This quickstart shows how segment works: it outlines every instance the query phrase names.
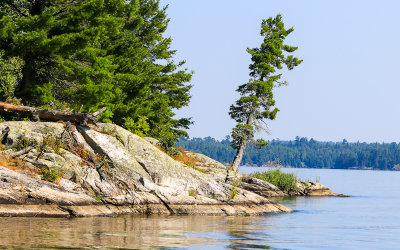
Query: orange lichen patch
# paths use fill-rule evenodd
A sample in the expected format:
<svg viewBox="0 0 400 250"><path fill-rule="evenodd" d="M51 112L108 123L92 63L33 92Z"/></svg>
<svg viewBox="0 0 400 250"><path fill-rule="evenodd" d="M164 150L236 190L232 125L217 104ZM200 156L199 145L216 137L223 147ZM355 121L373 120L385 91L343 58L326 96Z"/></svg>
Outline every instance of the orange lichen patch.
<svg viewBox="0 0 400 250"><path fill-rule="evenodd" d="M165 153L167 152L159 145L154 145L156 148Z"/></svg>
<svg viewBox="0 0 400 250"><path fill-rule="evenodd" d="M99 165L98 167L103 167L108 166L108 163L106 155L100 153L96 153L94 156L97 161Z"/></svg>
<svg viewBox="0 0 400 250"><path fill-rule="evenodd" d="M88 151L83 147L82 146L78 146L70 145L70 151L81 158L82 159L87 160L85 161L90 161L90 158L89 151Z"/></svg>
<svg viewBox="0 0 400 250"><path fill-rule="evenodd" d="M183 163L188 166L192 166L191 167L198 165L200 162L200 161L197 157L189 155L182 147L179 147L179 152L177 155L173 156L172 157L176 160Z"/></svg>
<svg viewBox="0 0 400 250"><path fill-rule="evenodd" d="M21 159L17 158L11 158L6 156L2 156L1 158L0 156L0 165L11 170L16 171L21 170L25 170L26 168L25 164Z"/></svg>
<svg viewBox="0 0 400 250"><path fill-rule="evenodd" d="M8 161L4 159L0 158L0 166L2 166L11 170L15 171L21 169L14 166L10 166Z"/></svg>
<svg viewBox="0 0 400 250"><path fill-rule="evenodd" d="M200 164L201 166L201 161L196 157L192 155L188 154L188 153L183 147L179 147L178 149L178 153L171 155L173 154L168 154L161 146L157 145L156 146L157 148L162 151L166 153L172 158L175 160L180 162L200 172L204 173L208 173L211 172L207 169L199 168Z"/></svg>

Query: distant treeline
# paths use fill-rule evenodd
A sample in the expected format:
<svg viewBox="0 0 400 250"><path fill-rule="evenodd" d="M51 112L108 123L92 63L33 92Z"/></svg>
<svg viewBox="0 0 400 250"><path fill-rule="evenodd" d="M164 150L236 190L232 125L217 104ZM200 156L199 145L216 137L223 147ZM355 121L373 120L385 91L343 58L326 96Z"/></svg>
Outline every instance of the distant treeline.
<svg viewBox="0 0 400 250"><path fill-rule="evenodd" d="M259 166L268 165L278 165L302 168L328 168L347 169L351 168L368 169L393 170L400 170L400 143L350 143L345 140L341 142L321 142L311 139L296 137L295 141L287 141L273 140L266 146L261 149L257 149L249 143L241 165L255 165ZM229 164L232 160L235 152L230 145L231 141L228 135L224 140L220 141L210 137L187 139L181 138L177 144L188 150L201 153L221 162Z"/></svg>

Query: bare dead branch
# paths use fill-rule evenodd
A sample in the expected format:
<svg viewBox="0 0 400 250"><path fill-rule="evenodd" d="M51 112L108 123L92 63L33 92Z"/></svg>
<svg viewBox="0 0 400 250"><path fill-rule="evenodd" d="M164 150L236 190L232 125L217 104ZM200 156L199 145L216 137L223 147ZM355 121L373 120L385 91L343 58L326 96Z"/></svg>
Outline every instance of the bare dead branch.
<svg viewBox="0 0 400 250"><path fill-rule="evenodd" d="M106 111L106 109L108 108L104 107L99 110L93 113L92 115L95 117L99 116L99 115L105 111Z"/></svg>

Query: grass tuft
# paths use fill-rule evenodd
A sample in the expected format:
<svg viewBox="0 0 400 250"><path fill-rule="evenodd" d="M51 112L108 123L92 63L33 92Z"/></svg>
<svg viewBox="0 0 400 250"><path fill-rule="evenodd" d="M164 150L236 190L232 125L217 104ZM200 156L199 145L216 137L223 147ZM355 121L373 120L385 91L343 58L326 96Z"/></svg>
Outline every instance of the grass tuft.
<svg viewBox="0 0 400 250"><path fill-rule="evenodd" d="M253 177L262 180L266 181L278 187L278 188L287 192L296 190L297 188L296 184L298 180L296 176L292 173L283 173L280 169L276 169L276 170L261 172L256 172L250 175Z"/></svg>
<svg viewBox="0 0 400 250"><path fill-rule="evenodd" d="M230 191L230 200L233 200L236 196L238 193L238 189L237 191L236 187L232 187Z"/></svg>
<svg viewBox="0 0 400 250"><path fill-rule="evenodd" d="M101 202L101 196L100 195L96 195L95 200L99 202Z"/></svg>
<svg viewBox="0 0 400 250"><path fill-rule="evenodd" d="M233 181L231 190L230 191L230 200L233 200L236 196L238 194L238 190L237 189L242 181L241 177L240 179L236 178Z"/></svg>

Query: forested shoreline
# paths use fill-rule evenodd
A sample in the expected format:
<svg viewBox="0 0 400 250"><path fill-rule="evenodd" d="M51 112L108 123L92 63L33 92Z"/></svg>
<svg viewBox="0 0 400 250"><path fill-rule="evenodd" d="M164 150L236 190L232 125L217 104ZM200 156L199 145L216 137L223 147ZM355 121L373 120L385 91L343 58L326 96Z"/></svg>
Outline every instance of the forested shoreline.
<svg viewBox="0 0 400 250"><path fill-rule="evenodd" d="M400 170L400 144L395 142L391 143L372 143L358 142L354 143L344 140L341 142L322 142L312 139L296 137L296 139L291 141L271 140L268 145L260 149L251 144L248 145L242 163L244 165L269 166L287 166L299 168L318 168L341 169L366 169L389 170ZM231 146L231 141L228 136L220 141L210 137L189 139L181 138L177 144L187 150L198 152L224 163L230 163L234 155L235 151Z"/></svg>

